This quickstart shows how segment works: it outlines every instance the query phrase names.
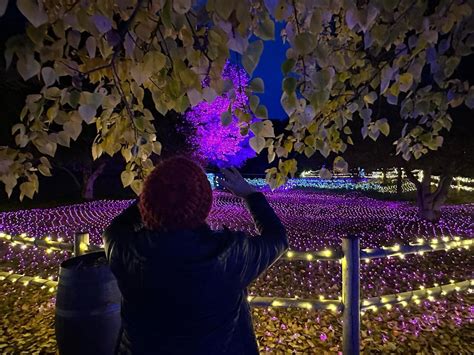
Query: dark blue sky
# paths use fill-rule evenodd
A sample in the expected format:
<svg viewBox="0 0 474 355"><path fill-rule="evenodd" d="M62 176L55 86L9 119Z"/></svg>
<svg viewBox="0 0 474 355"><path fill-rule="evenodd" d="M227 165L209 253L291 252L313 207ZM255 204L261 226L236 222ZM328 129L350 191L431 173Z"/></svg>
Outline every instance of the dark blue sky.
<svg viewBox="0 0 474 355"><path fill-rule="evenodd" d="M261 77L265 83L265 93L259 95L262 103L267 107L269 118L274 119L282 119L286 118L286 114L280 103L280 98L282 93L281 84L283 77L281 70L281 65L287 56L285 55L287 48L289 48L288 44L283 44L280 34L284 24L281 22L276 22L275 27L275 41L264 41L264 49L258 65L252 77Z"/></svg>
<svg viewBox="0 0 474 355"><path fill-rule="evenodd" d="M280 34L284 24L283 22L275 22L275 41L264 41L264 49L258 65L252 76L255 77L261 77L265 83L265 92L259 95L262 104L263 104L267 107L269 118L274 119L282 119L286 118L286 114L280 103L280 98L282 93L281 84L283 77L281 70L281 65L286 57L286 50L290 46L287 44L283 45ZM197 8L206 4L206 0L198 0L195 6ZM252 36L251 41L257 40L258 38Z"/></svg>

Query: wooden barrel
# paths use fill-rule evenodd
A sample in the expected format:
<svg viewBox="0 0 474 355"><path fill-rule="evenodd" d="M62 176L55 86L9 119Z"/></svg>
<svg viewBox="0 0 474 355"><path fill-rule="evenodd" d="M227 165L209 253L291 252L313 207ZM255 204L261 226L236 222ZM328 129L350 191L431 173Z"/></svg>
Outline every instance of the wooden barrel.
<svg viewBox="0 0 474 355"><path fill-rule="evenodd" d="M120 306L121 302L121 295L116 280L109 267L104 252L94 252L69 259L63 262L60 267L56 302L55 327L58 350L61 355L91 355L96 354L105 355L114 353L121 326Z"/></svg>

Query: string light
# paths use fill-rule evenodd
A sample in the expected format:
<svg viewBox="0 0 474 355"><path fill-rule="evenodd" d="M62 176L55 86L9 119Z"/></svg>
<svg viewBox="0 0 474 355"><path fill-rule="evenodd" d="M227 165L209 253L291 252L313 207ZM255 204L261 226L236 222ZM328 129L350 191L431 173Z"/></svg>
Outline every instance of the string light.
<svg viewBox="0 0 474 355"><path fill-rule="evenodd" d="M340 266L326 261L338 259L341 240L348 233L361 235L362 251L383 250L387 254L399 257L390 259L382 257L369 264L361 265L362 281L361 288L362 294L368 296L416 288L422 282L428 290L432 281L447 283L449 278L461 279L468 271L461 257L465 251L452 250L448 256L443 253L429 254L433 246L446 250L454 246L463 248L472 246L472 240L466 240L472 233L472 207L468 205L444 207L442 221L436 225L419 220L416 214L416 208L406 203L389 201L379 201L351 194L337 195L284 190L267 193L269 201L287 227L291 250L285 254L292 262L278 262L263 276L250 286L250 293L271 296L268 306L275 300L274 294L292 296L288 299L281 299L285 306L295 307L308 301L313 308L338 309L340 289L327 287L340 282ZM111 220L129 205L131 201L96 201L87 203L50 209L0 213L1 239L6 242L13 236L23 237L32 247L36 241L40 249L50 242L49 250L55 250L55 243L69 242L69 250L75 231L88 230L92 246L102 247L101 233ZM255 236L256 231L242 201L223 192L214 192L214 203L208 222L212 229L220 229L224 223L230 230L240 230ZM5 259L18 261L18 268L33 275L46 266L45 272L57 273L57 264L70 255L61 253L46 254L46 250L31 248L24 250L8 248ZM420 259L417 255L403 259L405 248L421 246L426 246L426 255L436 261L433 265L433 272L420 270ZM388 304L392 304L397 300L402 305L412 303L417 299L406 295L387 299ZM459 266L455 273L450 273L448 261L455 258ZM449 292L443 289L427 296L436 298ZM46 241L45 235L51 236L62 235L61 239ZM262 299L248 295L249 302L257 301L263 303ZM306 263L310 254L313 258L309 261L321 260L317 262ZM362 305L378 307L363 300ZM363 257L366 263L370 262L370 257ZM438 243L431 242L434 235ZM325 302L333 302L329 307ZM409 244L416 240L417 245ZM320 304L313 300L319 298ZM286 288L283 294L282 285Z"/></svg>
<svg viewBox="0 0 474 355"><path fill-rule="evenodd" d="M309 310L313 308L312 304L308 302L303 302L298 305L302 308L308 309ZM330 307L334 306L332 305L328 306ZM334 307L337 309L337 308L335 305ZM333 308L328 308L331 309Z"/></svg>
<svg viewBox="0 0 474 355"><path fill-rule="evenodd" d="M405 307L408 303L409 300L416 304L420 304L422 299L425 298L430 301L436 301L436 295L440 295L444 296L451 292L468 291L469 287L474 280L467 280L440 286L438 285L432 288L420 287L419 290L403 292L398 294L376 297L362 301L362 309L369 309L374 306L385 306L388 304L394 304L398 303Z"/></svg>
<svg viewBox="0 0 474 355"><path fill-rule="evenodd" d="M0 280L4 281L8 281L12 283L21 283L25 287L32 286L30 285L36 286L40 286L41 289L48 287L50 292L54 292L57 287L57 282L50 279L43 279L38 276L30 276L19 274L14 274L11 269L9 272L0 271Z"/></svg>
<svg viewBox="0 0 474 355"><path fill-rule="evenodd" d="M330 257L334 254L333 253L331 250L327 249L325 250L323 250L323 255L329 257Z"/></svg>

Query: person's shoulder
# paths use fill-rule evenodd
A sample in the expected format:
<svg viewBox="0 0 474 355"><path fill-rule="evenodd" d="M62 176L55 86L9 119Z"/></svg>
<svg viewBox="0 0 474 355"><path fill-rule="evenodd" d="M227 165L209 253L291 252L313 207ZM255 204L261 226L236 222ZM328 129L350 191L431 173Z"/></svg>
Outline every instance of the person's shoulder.
<svg viewBox="0 0 474 355"><path fill-rule="evenodd" d="M231 230L224 226L223 229L217 230L212 231L214 239L215 238L219 238L217 239L221 240L233 243L233 242L237 242L247 237L245 233L242 231L235 231Z"/></svg>
<svg viewBox="0 0 474 355"><path fill-rule="evenodd" d="M220 245L220 258L225 258L229 256L236 250L242 247L246 241L248 237L244 232L240 231L234 231L227 229L229 228L225 228L221 230L213 231L213 237Z"/></svg>

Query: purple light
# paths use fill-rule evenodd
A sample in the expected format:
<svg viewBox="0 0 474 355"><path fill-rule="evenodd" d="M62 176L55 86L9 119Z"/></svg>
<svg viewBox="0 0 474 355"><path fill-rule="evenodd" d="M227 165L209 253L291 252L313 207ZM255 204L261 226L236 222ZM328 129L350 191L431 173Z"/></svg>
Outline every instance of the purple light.
<svg viewBox="0 0 474 355"><path fill-rule="evenodd" d="M426 240L443 237L451 240L455 237L472 238L474 230L474 205L447 205L442 210L442 219L438 225L425 222L417 217L416 207L408 203L379 201L352 193L337 195L319 192L304 192L296 190L266 192L270 202L287 227L291 248L295 250L317 250L339 248L341 236L351 232L361 235L361 248L367 248L414 242L419 238ZM452 327L452 332L462 332L472 319L474 308L467 302L468 295L455 293L432 301L423 301L419 304L410 303L405 307L394 305L391 310L380 309L375 313L367 311L363 319L370 320L371 329L365 329L366 350L375 352L381 344L397 343L410 353L410 343L426 341ZM405 259L374 259L369 264L361 263L361 288L363 298L418 289L421 285L428 287L472 278L473 255L468 251L454 249L417 255L407 255ZM113 217L129 205L130 201L99 201L55 208L0 213L0 224L3 230L12 234L26 232L29 236L62 235L66 242L71 242L74 232L89 231L92 244L101 244L100 234ZM286 309L253 309L256 331L262 349L277 353L290 348L295 341L301 339L304 344L309 340L327 352L340 351L341 316L327 312ZM251 295L285 297L316 298L323 296L328 299L337 298L341 291L341 266L335 262L279 261L248 288ZM2 262L7 268L30 275L57 276L59 262L69 257L69 253L53 252L49 255L42 249L25 248L8 244ZM214 191L214 205L208 220L211 227L217 229L225 225L231 229L240 230L252 235L256 234L251 218L241 200L224 192ZM459 353L456 349L446 348L444 353ZM310 352L312 346L308 345L301 352ZM2 292L15 292L13 286ZM28 296L30 287L23 291ZM299 328L295 332L295 323Z"/></svg>
<svg viewBox="0 0 474 355"><path fill-rule="evenodd" d="M233 99L227 94L216 97L212 103L206 102L202 102L193 107L186 114L186 118L196 129L195 135L189 138L189 143L197 149L197 155L206 162L219 167L242 166L246 160L255 156L255 152L250 148L249 143L250 135L242 136L240 132L239 120L233 113L232 118L232 122L227 126L223 126L221 122L221 115L231 107L231 112L234 113L237 109L245 111L248 103L247 97L245 93L245 89L248 85L249 79L244 70L227 62L222 75L223 79L232 81L235 95Z"/></svg>

